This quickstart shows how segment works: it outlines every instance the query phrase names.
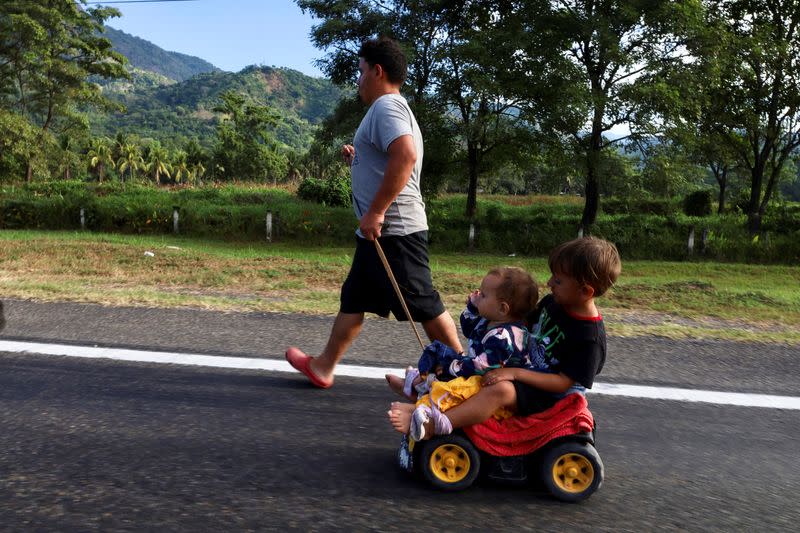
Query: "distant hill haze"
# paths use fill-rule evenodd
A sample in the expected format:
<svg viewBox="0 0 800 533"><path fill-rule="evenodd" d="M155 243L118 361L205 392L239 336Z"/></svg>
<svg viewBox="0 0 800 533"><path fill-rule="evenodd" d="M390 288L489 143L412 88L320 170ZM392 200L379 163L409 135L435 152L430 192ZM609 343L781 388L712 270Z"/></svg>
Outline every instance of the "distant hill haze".
<svg viewBox="0 0 800 533"><path fill-rule="evenodd" d="M325 79L311 77L292 69L261 66L250 66L237 73L223 71L196 57L166 51L147 41L107 27L108 35L117 51L129 58L132 80L100 83L107 96L125 105L126 113L91 113L90 120L93 134L113 136L118 132L157 139L170 144L188 138L195 137L208 147L213 143L221 116L212 110L220 103L218 97L222 92L231 91L245 95L254 103L271 106L283 119L274 132L279 141L295 149L305 149L310 145L316 126L331 113L346 92Z"/></svg>
<svg viewBox="0 0 800 533"><path fill-rule="evenodd" d="M114 50L127 57L131 66L135 68L160 74L174 81L182 81L202 73L221 71L216 66L200 58L176 52L167 51L148 41L113 28L105 26L105 35L112 43Z"/></svg>

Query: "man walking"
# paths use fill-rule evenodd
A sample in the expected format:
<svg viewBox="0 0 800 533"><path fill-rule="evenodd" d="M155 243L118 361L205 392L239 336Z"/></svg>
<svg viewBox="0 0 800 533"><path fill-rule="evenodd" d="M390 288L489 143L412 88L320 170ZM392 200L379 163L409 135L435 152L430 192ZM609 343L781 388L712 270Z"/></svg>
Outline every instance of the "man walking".
<svg viewBox="0 0 800 533"><path fill-rule="evenodd" d="M406 320L405 314L377 253L374 240L378 238L399 285L413 320L421 322L429 340L438 340L461 352L461 346L455 324L445 309L438 292L433 287L428 261L427 234L428 227L420 186L423 146L421 133L407 102L399 93L407 73L406 59L396 42L387 38L364 41L359 51L358 93L363 102L370 106L355 135L353 145L343 145L342 156L351 168L354 211L359 220L356 249L349 274L341 289L340 307L325 349L318 357L311 357L292 346L286 352L286 360L319 388L328 388L333 384L335 367L360 331L367 311L387 318L390 311L399 320Z"/></svg>

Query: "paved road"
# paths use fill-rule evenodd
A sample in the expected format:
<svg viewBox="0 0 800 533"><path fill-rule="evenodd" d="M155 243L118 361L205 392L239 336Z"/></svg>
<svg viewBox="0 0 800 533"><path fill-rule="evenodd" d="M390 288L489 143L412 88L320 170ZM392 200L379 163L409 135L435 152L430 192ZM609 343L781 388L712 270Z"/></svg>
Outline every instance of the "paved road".
<svg viewBox="0 0 800 533"><path fill-rule="evenodd" d="M379 380L340 378L329 392L312 389L298 377L286 374L8 354L0 356L0 529L17 530L347 530L521 529L551 531L753 530L762 531L796 530L800 521L800 473L796 467L799 411L693 404L603 396L589 397L599 427L598 447L608 470L604 487L583 505L564 505L547 498L540 490L487 485L456 495L436 493L398 471L393 461L397 437L384 420L384 409L393 398ZM71 304L41 304L7 301L9 324L2 338L277 358L288 341L319 349L326 337L331 319L290 315L244 314L109 308ZM796 348L753 344L676 342L656 339L610 339L611 356L601 381L800 396ZM413 360L419 350L407 324L369 320L366 332L347 359L349 363L400 366Z"/></svg>

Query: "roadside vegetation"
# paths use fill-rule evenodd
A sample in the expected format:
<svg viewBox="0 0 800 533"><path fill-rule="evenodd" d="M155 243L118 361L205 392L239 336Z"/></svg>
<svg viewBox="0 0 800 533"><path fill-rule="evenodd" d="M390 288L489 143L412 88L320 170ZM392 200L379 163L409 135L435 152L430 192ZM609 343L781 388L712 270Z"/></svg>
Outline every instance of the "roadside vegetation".
<svg viewBox="0 0 800 533"><path fill-rule="evenodd" d="M290 312L333 315L338 307L338 291L350 265L352 246L310 246L298 243L244 243L174 237L5 230L0 233L0 293L5 298L84 302L118 306L188 307L228 311ZM659 335L677 338L726 339L800 344L800 266L793 266L645 261L625 261L623 275L617 287L601 302L611 335ZM491 265L512 264L531 270L544 292L548 274L546 258L445 252L434 246L431 257L434 280L452 314L459 313L466 295Z"/></svg>
<svg viewBox="0 0 800 533"><path fill-rule="evenodd" d="M266 214L270 213L272 242L299 242L331 246L347 246L352 244L355 221L351 207L316 203L313 199L303 200L309 190L251 185L233 185L167 188L137 183L90 183L62 180L0 187L0 228L17 229L85 230L142 234L168 234L175 231L176 221L180 235L266 242ZM800 205L789 202L772 210L762 223L764 232L752 239L745 229L746 214L731 211L723 215L710 214L710 195L699 195L700 200L688 205L675 199L657 200L607 199L590 232L615 242L624 259L695 260L800 264ZM463 215L464 194L447 194L427 201L430 242L446 251L545 256L555 246L578 235L581 217L581 199L572 195L480 196L473 219ZM342 191L329 191L333 197ZM690 250L690 235L695 236Z"/></svg>
<svg viewBox="0 0 800 533"><path fill-rule="evenodd" d="M318 20L310 39L326 55L319 62L329 81L314 83L281 69L250 67L237 74L207 72L176 83L146 68L132 47L124 57L103 32L104 23L120 11L82 1L0 3L0 297L94 302L109 305L196 306L224 310L333 313L349 262L355 225L350 203L349 171L338 157L341 143L350 142L365 109L352 95L358 44L377 33L399 38L409 55L409 77L403 88L425 138L422 190L428 209L434 276L452 312L460 309L465 295L489 266L507 262L531 269L542 283L547 279L545 254L557 244L583 233L605 237L618 245L625 263L624 279L604 303L612 333L800 342L800 178L800 105L800 11L790 2L672 2L527 0L507 3L296 0L297 5Z"/></svg>

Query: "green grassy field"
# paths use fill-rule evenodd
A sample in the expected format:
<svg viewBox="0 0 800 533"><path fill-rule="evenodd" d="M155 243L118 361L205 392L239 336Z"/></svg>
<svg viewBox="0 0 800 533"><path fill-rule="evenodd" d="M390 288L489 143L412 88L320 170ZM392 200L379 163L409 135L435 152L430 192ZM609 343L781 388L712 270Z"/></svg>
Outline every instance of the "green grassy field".
<svg viewBox="0 0 800 533"><path fill-rule="evenodd" d="M337 311L339 287L348 270L352 251L350 247L307 247L291 244L254 244L155 236L144 237L70 232L5 231L0 231L0 293L3 298L88 302L110 305L196 307L226 311L255 311L333 314ZM679 338L711 338L800 344L800 267L699 262L625 261L618 285L599 301L611 335L658 335ZM547 258L444 253L433 247L430 258L435 282L452 314L460 313L466 296L477 284L491 266L506 264L527 268L539 282L543 294L548 276Z"/></svg>

